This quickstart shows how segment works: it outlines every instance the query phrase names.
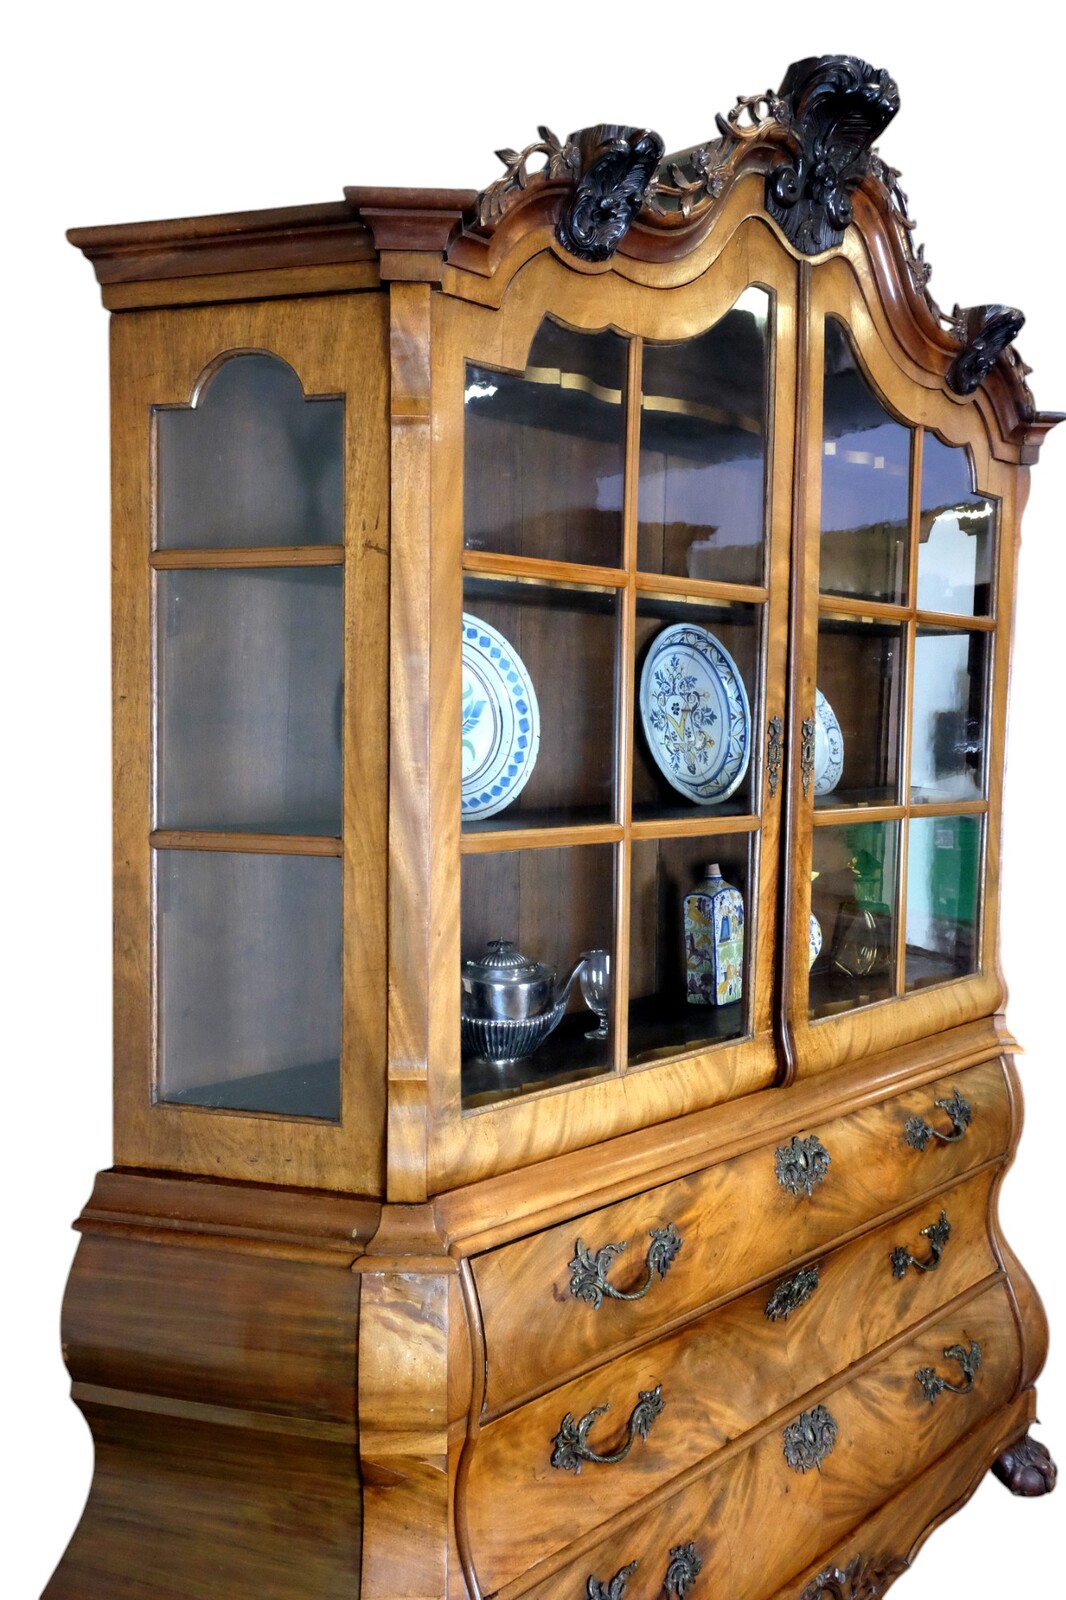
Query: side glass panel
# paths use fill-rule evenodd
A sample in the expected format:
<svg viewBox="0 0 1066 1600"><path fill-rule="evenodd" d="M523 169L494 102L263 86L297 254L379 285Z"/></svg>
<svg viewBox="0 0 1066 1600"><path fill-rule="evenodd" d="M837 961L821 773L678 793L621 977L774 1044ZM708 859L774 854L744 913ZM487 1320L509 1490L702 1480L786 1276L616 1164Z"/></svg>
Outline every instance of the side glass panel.
<svg viewBox="0 0 1066 1600"><path fill-rule="evenodd" d="M158 548L236 547L338 544L343 541L343 400L305 396L299 378L283 360L261 352L227 359L206 379L193 407L159 409L156 413L158 507L156 532Z"/></svg>
<svg viewBox="0 0 1066 1600"><path fill-rule="evenodd" d="M826 809L842 806L893 804L899 799L899 761L903 738L906 630L900 623L823 612L819 625L814 794L816 807Z"/></svg>
<svg viewBox="0 0 1066 1600"><path fill-rule="evenodd" d="M275 569L163 571L157 578L159 669L159 778L158 827L234 829L254 832L340 835L341 785L343 583L340 567Z"/></svg>
<svg viewBox="0 0 1066 1600"><path fill-rule="evenodd" d="M821 517L821 592L898 603L905 595L911 432L888 412L860 371L848 334L835 319L826 320Z"/></svg>
<svg viewBox="0 0 1066 1600"><path fill-rule="evenodd" d="M768 316L770 296L754 286L745 291L733 309L707 332L695 338L668 344L648 342L643 352L638 557L640 570L690 578L755 585L765 581L765 526L766 424L769 361Z"/></svg>
<svg viewBox="0 0 1066 1600"><path fill-rule="evenodd" d="M344 401L306 396L288 365L264 353L235 353L215 368L193 407L157 410L154 627L157 676L155 751L156 1000L158 1021L157 1096L170 1103L336 1120L340 1115L342 730L344 642L343 529Z"/></svg>
<svg viewBox="0 0 1066 1600"><path fill-rule="evenodd" d="M916 629L911 754L911 803L981 799L985 791L985 726L989 695L990 634L983 632L958 632L919 623Z"/></svg>
<svg viewBox="0 0 1066 1600"><path fill-rule="evenodd" d="M810 944L810 1004L812 1017L828 1016L888 997L895 992L896 932L898 896L899 823L856 822L848 825L819 828L815 831L812 876Z"/></svg>
<svg viewBox="0 0 1066 1600"><path fill-rule="evenodd" d="M339 1117L339 1070L341 1015L341 865L339 860L217 852L161 851L157 854L159 997L159 1076L162 1099L201 1106L335 1119Z"/></svg>
<svg viewBox="0 0 1066 1600"><path fill-rule="evenodd" d="M534 341L525 371L517 375L467 363L465 388L464 541L466 549L592 565L619 566L621 559L627 341L613 332L583 333L547 319Z"/></svg>

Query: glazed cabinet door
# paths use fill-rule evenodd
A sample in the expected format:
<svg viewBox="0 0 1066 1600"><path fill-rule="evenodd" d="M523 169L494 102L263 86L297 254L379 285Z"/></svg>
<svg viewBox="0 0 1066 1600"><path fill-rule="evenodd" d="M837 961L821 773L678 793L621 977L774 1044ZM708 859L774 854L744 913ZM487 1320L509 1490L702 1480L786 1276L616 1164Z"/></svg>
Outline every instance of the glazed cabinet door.
<svg viewBox="0 0 1066 1600"><path fill-rule="evenodd" d="M442 299L433 329L433 510L432 658L440 739L430 760L441 811L432 821L431 923L439 936L439 984L430 994L430 1186L525 1162L772 1083L776 1072L772 1010L785 676L794 384L795 265L760 223L750 221L731 236L712 268L667 291L567 267L545 252L511 282L502 310ZM491 1017L471 964L488 961L522 976L539 963L557 974L549 1007Z"/></svg>
<svg viewBox="0 0 1066 1600"><path fill-rule="evenodd" d="M810 400L806 454L805 548L794 710L792 912L788 983L796 1072L813 1072L992 1013L1003 993L995 967L995 917L1016 469L992 457L979 409L920 379L845 258L814 268L809 329Z"/></svg>
<svg viewBox="0 0 1066 1600"><path fill-rule="evenodd" d="M379 296L119 315L113 329L115 416L116 1027L118 1163L374 1193L380 1184L384 1069L384 895L387 525L384 309Z"/></svg>

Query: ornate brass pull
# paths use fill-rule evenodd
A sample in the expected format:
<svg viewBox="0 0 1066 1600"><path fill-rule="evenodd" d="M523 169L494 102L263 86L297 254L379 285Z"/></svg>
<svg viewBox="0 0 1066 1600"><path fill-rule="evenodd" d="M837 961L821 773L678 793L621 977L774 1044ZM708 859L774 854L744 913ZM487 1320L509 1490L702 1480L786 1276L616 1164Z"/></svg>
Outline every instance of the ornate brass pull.
<svg viewBox="0 0 1066 1600"><path fill-rule="evenodd" d="M970 1393L975 1385L975 1378L982 1361L982 1354L979 1344L971 1342L968 1350L959 1344L944 1348L944 1358L958 1362L965 1379L963 1384L957 1385L936 1373L932 1367L924 1367L915 1372L915 1378L929 1403L934 1403L940 1394L946 1391L958 1394Z"/></svg>
<svg viewBox="0 0 1066 1600"><path fill-rule="evenodd" d="M828 1151L814 1135L804 1139L794 1136L789 1145L778 1147L775 1153L775 1169L777 1180L786 1191L794 1195L805 1194L809 1199L815 1186L825 1179L831 1160Z"/></svg>
<svg viewBox="0 0 1066 1600"><path fill-rule="evenodd" d="M826 1407L820 1404L809 1411L803 1413L783 1430L783 1445L785 1460L789 1467L802 1474L813 1467L820 1471L822 1462L832 1451L838 1438L838 1425Z"/></svg>
<svg viewBox="0 0 1066 1600"><path fill-rule="evenodd" d="M662 1228L650 1230L651 1243L645 1257L647 1272L643 1284L635 1290L627 1292L615 1288L606 1277L613 1258L627 1248L625 1242L607 1244L593 1253L579 1237L575 1244L575 1256L569 1264L571 1273L570 1290L573 1297L583 1299L595 1309L599 1308L604 1298L625 1301L640 1300L649 1292L656 1278L663 1279L681 1249L684 1240L672 1223Z"/></svg>
<svg viewBox="0 0 1066 1600"><path fill-rule="evenodd" d="M767 758L768 792L771 799L775 797L781 773L783 723L781 718L775 716L768 722L767 739Z"/></svg>
<svg viewBox="0 0 1066 1600"><path fill-rule="evenodd" d="M671 1548L668 1564L662 1585L662 1592L671 1600L684 1600L702 1568L702 1561L697 1552L695 1544L691 1542ZM639 1560L634 1560L619 1570L606 1585L591 1575L587 1581L587 1600L623 1600L628 1580L639 1565Z"/></svg>
<svg viewBox="0 0 1066 1600"><path fill-rule="evenodd" d="M923 1262L914 1257L905 1246L898 1246L891 1253L892 1274L896 1279L903 1279L911 1266L922 1272L932 1272L937 1270L951 1233L951 1225L947 1217L946 1212L942 1211L937 1222L921 1230L921 1236L927 1238L930 1244L929 1259Z"/></svg>
<svg viewBox="0 0 1066 1600"><path fill-rule="evenodd" d="M594 1408L577 1422L569 1411L562 1420L560 1429L553 1441L551 1463L553 1467L580 1474L582 1462L601 1464L616 1464L627 1456L637 1436L645 1442L655 1420L665 1408L659 1384L652 1390L640 1392L637 1404L629 1417L624 1445L613 1453L599 1455L587 1442L587 1436L594 1423L611 1408L609 1403Z"/></svg>
<svg viewBox="0 0 1066 1600"><path fill-rule="evenodd" d="M972 1121L972 1108L956 1087L949 1098L935 1101L935 1106L945 1111L950 1119L952 1131L946 1134L939 1131L923 1118L915 1115L905 1123L904 1136L907 1143L919 1151L923 1151L932 1138L944 1144L958 1142L964 1137Z"/></svg>
<svg viewBox="0 0 1066 1600"><path fill-rule="evenodd" d="M816 1264L801 1269L792 1277L779 1283L770 1295L765 1308L765 1315L771 1320L786 1319L810 1299L820 1282L820 1269Z"/></svg>
<svg viewBox="0 0 1066 1600"><path fill-rule="evenodd" d="M801 731L801 770L804 799L809 798L815 758L815 718L811 716L803 720Z"/></svg>

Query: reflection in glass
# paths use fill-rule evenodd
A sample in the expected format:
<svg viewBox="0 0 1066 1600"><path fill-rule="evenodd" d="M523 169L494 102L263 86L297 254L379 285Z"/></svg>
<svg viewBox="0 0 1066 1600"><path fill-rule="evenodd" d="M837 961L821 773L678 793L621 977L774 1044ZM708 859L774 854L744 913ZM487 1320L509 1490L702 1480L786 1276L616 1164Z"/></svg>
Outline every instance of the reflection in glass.
<svg viewBox="0 0 1066 1600"><path fill-rule="evenodd" d="M610 845L465 854L461 859L461 961L482 959L490 940L510 940L528 961L547 964L564 980L583 951L613 950L614 902L614 850ZM595 1036L595 1014L584 1000L579 982L571 986L565 1015L529 1058L496 1068L464 1050L462 1066L463 1104L467 1109L564 1082L572 1082L611 1070L611 1034Z"/></svg>
<svg viewBox="0 0 1066 1600"><path fill-rule="evenodd" d="M906 934L906 989L918 989L978 971L977 933L979 924L982 818L978 816L912 818L909 823Z"/></svg>
<svg viewBox="0 0 1066 1600"><path fill-rule="evenodd" d="M947 446L927 431L923 443L920 539L918 558L917 606L923 610L982 616L991 615L997 501L973 492L972 463L967 449Z"/></svg>
<svg viewBox="0 0 1066 1600"><path fill-rule="evenodd" d="M898 799L898 768L903 714L905 635L902 625L823 615L819 625L817 684L835 715L842 736L843 764L840 778L831 792L816 797L818 807L895 803Z"/></svg>
<svg viewBox="0 0 1066 1600"><path fill-rule="evenodd" d="M163 850L156 855L158 933L160 1098L193 1105L337 1119L340 1111L341 964L341 866L340 859Z"/></svg>
<svg viewBox="0 0 1066 1600"><path fill-rule="evenodd" d="M990 635L977 632L956 632L919 625L915 642L910 800L914 803L981 798L984 792L986 710Z"/></svg>
<svg viewBox="0 0 1066 1600"><path fill-rule="evenodd" d="M747 1032L754 942L750 925L751 835L721 834L707 837L634 841L631 852L629 1057L631 1065L643 1064L677 1052L741 1037ZM725 881L740 892L747 917L741 999L724 1005L689 1004L684 898L698 887L711 863L718 865Z"/></svg>
<svg viewBox="0 0 1066 1600"><path fill-rule="evenodd" d="M680 342L644 344L640 470L638 566L644 571L756 585L763 581L765 552L766 421L769 352L767 291L753 287L745 290L734 308L706 333Z"/></svg>
<svg viewBox="0 0 1066 1600"><path fill-rule="evenodd" d="M207 380L192 407L156 408L158 521L157 536L160 548L190 547L289 546L343 542L344 448L344 401L338 398L305 397L299 378L283 360L263 353L244 353L225 359Z"/></svg>
<svg viewBox="0 0 1066 1600"><path fill-rule="evenodd" d="M862 823L814 828L811 908L821 935L821 948L810 969L809 1004L811 1017L830 1016L890 996L894 991L897 891L898 822Z"/></svg>
<svg viewBox="0 0 1066 1600"><path fill-rule="evenodd" d="M535 765L513 803L482 821L463 819L467 831L607 820L612 811L614 776L615 664L617 641L617 603L614 594L581 589L469 578L464 582L464 612L490 624L515 648L533 685L539 708L540 740ZM494 714L490 705L483 714Z"/></svg>
<svg viewBox="0 0 1066 1600"><path fill-rule="evenodd" d="M157 826L339 835L341 819L341 777L343 630L342 568L314 568L164 571L157 575L159 674L159 773Z"/></svg>
<svg viewBox="0 0 1066 1600"><path fill-rule="evenodd" d="M745 815L752 811L752 764L746 744L741 756L746 762L741 779L725 799L700 804L670 783L652 753L640 710L640 686L645 663L659 636L669 627L678 623L704 630L735 665L748 704L749 716L747 743L751 742L751 728L757 727L761 606L696 604L640 595L637 602L635 633L635 670L632 808L634 821L668 817L690 819L700 814ZM688 729L686 696L682 693L672 711L668 704L662 709L673 717L678 735L676 746L681 758L679 775L684 780L691 776L683 755ZM724 699L742 714L743 701L732 686L732 678L726 668ZM711 739L730 738L730 730L720 730L717 721L708 732ZM691 774L700 775L694 764ZM660 739L660 748L670 748Z"/></svg>
<svg viewBox="0 0 1066 1600"><path fill-rule="evenodd" d="M467 363L465 378L464 537L466 548L559 561L617 566L621 560L621 521L624 471L625 387L628 342L614 332L584 333L545 319L534 341L524 374L513 374Z"/></svg>
<svg viewBox="0 0 1066 1600"><path fill-rule="evenodd" d="M839 322L827 318L825 330L825 370L821 499L821 589L823 593L860 596L888 602L904 601L908 515L911 431L892 417L860 371L848 337Z"/></svg>

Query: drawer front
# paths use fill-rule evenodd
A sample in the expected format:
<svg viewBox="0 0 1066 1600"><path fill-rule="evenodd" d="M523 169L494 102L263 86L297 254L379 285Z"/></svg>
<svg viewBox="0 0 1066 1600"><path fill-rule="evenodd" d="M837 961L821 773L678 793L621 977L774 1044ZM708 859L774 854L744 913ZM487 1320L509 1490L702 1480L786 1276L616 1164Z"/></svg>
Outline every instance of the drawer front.
<svg viewBox="0 0 1066 1600"><path fill-rule="evenodd" d="M800 1129L797 1144L770 1145L475 1258L473 1270L483 1315L488 1355L486 1410L490 1415L696 1310L914 1199L939 1188L1005 1151L1010 1137L1010 1109L1002 1066L996 1060L818 1127ZM824 1177L794 1161L813 1138L830 1155ZM950 1114L935 1106L959 1091L971 1120L955 1116L961 1135L955 1138ZM932 1127L950 1136L951 1143L921 1131Z"/></svg>
<svg viewBox="0 0 1066 1600"><path fill-rule="evenodd" d="M764 1287L499 1418L481 1431L467 1468L463 1504L471 1551L483 1592L493 1592L518 1576L528 1561L528 1546L515 1540L513 1518L499 1518L500 1502L521 1507L522 1521L535 1532L541 1560L653 1493L789 1404L797 1394L811 1391L998 1270L987 1236L988 1197L996 1173L987 1171L926 1202L912 1213L840 1248L781 1283ZM611 1457L631 1441L621 1461L592 1461L575 1452L574 1429L562 1426L567 1415L574 1425L606 1404L610 1411L595 1417L582 1440L595 1455ZM655 1396L630 1429L629 1420L642 1395Z"/></svg>
<svg viewBox="0 0 1066 1600"><path fill-rule="evenodd" d="M553 1573L514 1588L536 1600L587 1600L590 1578L605 1586L636 1562L615 1593L627 1600L678 1600L677 1575L687 1572L689 1600L758 1600L777 1591L1012 1396L1020 1371L1019 1342L1007 1291L1000 1283L885 1356L873 1369L819 1398L819 1406L784 1415L761 1440L692 1480L678 1493L633 1511L629 1518ZM526 1522L522 1503L510 1502L507 1513L514 1537L522 1540L529 1564L541 1557L538 1530ZM926 1368L967 1393L942 1390L931 1403L915 1376ZM947 1348L979 1346L981 1361L971 1381ZM584 1534L582 1503L575 1493L572 1524L575 1539ZM664 1581L673 1563L675 1587Z"/></svg>

